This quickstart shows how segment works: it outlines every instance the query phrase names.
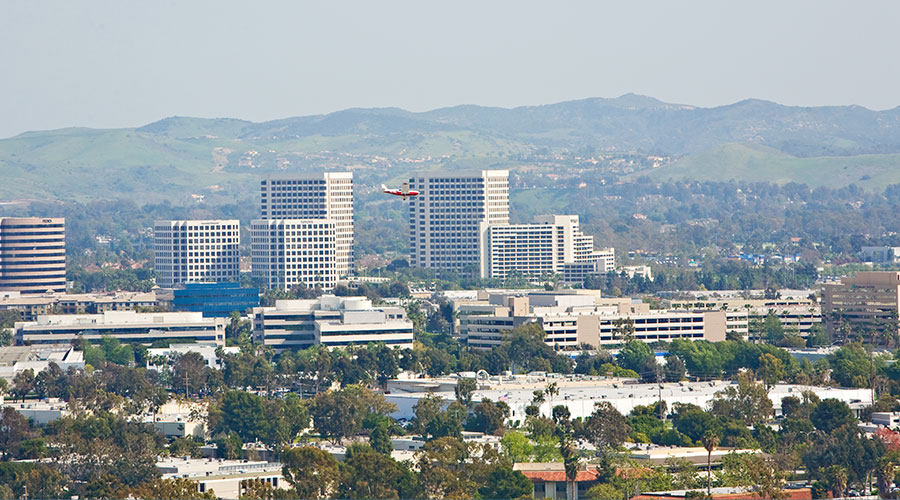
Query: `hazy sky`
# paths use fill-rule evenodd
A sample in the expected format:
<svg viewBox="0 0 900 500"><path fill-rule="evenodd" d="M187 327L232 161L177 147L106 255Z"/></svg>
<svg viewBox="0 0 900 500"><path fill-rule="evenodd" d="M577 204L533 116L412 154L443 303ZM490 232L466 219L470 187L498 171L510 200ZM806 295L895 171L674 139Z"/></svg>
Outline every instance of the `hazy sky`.
<svg viewBox="0 0 900 500"><path fill-rule="evenodd" d="M235 117L257 121L357 107L394 106L416 111L465 103L509 107L597 96L610 98L633 91L671 102L712 106L754 97L795 105L858 104L878 110L900 106L900 2L748 1L737 7L732 1L484 1L281 1L58 1L4 0L0 6L0 138L27 131L74 126L107 127L137 126L169 116Z"/></svg>

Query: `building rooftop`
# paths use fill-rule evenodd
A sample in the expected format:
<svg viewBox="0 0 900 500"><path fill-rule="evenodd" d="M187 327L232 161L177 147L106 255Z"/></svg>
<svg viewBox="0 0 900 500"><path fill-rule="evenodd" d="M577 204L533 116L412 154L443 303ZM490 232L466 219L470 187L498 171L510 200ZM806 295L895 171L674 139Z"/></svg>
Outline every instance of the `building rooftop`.
<svg viewBox="0 0 900 500"><path fill-rule="evenodd" d="M70 345L32 345L30 346L14 346L0 347L0 366L14 366L19 363L39 361L63 363L74 363L83 362L83 352L74 350Z"/></svg>

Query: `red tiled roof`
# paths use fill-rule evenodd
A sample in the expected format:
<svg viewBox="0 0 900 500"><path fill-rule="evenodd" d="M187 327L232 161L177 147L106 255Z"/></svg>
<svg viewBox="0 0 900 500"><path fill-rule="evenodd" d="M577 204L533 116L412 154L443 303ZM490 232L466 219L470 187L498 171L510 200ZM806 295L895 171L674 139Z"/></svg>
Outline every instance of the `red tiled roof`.
<svg viewBox="0 0 900 500"><path fill-rule="evenodd" d="M566 475L564 471L526 471L521 471L527 478L533 482L566 482ZM589 482L598 480L598 473L595 471L582 471L577 471L575 482Z"/></svg>

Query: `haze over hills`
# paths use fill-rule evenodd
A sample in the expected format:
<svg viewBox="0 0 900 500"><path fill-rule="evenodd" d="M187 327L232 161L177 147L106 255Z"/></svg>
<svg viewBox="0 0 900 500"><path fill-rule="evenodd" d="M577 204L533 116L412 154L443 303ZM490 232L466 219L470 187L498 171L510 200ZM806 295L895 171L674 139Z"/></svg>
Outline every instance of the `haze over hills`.
<svg viewBox="0 0 900 500"><path fill-rule="evenodd" d="M352 168L361 174L396 179L413 170L464 167L486 167L559 169L586 158L601 158L630 153L665 157L651 167L619 172L609 180L647 175L660 179L735 180L790 182L835 186L853 183L876 190L900 179L900 107L878 112L857 106L823 107L792 107L755 99L713 108L665 103L652 98L630 94L613 99L596 98L509 109L466 105L416 113L394 108L350 109L324 115L290 118L259 123L233 119L168 118L134 129L69 129L26 133L0 141L0 166L5 178L16 180L0 184L1 199L84 199L132 197L139 201L192 199L191 195L234 198L254 192L258 175L288 169ZM607 164L600 160L593 163L601 174Z"/></svg>

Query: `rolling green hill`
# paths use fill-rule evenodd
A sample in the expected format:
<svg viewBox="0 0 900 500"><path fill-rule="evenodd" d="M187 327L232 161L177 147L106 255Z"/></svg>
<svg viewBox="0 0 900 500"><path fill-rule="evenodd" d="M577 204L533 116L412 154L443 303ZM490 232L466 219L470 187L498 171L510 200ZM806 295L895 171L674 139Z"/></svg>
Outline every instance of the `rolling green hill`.
<svg viewBox="0 0 900 500"><path fill-rule="evenodd" d="M772 182L780 184L795 182L815 187L839 188L852 184L871 190L881 190L887 185L900 183L900 154L864 155L799 158L765 146L742 144L726 144L708 151L688 156L670 164L654 170L647 175L656 180L680 180L717 181Z"/></svg>
<svg viewBox="0 0 900 500"><path fill-rule="evenodd" d="M350 109L334 113L256 123L235 119L168 118L134 129L68 129L27 133L0 141L0 202L27 199L91 199L130 198L140 203L164 200L182 203L202 197L209 201L238 199L254 193L258 177L272 172L349 168L366 180L398 179L410 171L461 168L528 167L550 175L572 167L587 179L604 179L612 165L577 161L612 154L641 154L683 158L649 173L656 178L763 180L835 186L853 183L875 190L899 181L900 109L874 111L856 106L804 108L784 106L765 101L748 100L727 106L707 108L665 103L645 96L627 95L614 99L591 99L509 109L461 106L417 113L394 108Z"/></svg>

